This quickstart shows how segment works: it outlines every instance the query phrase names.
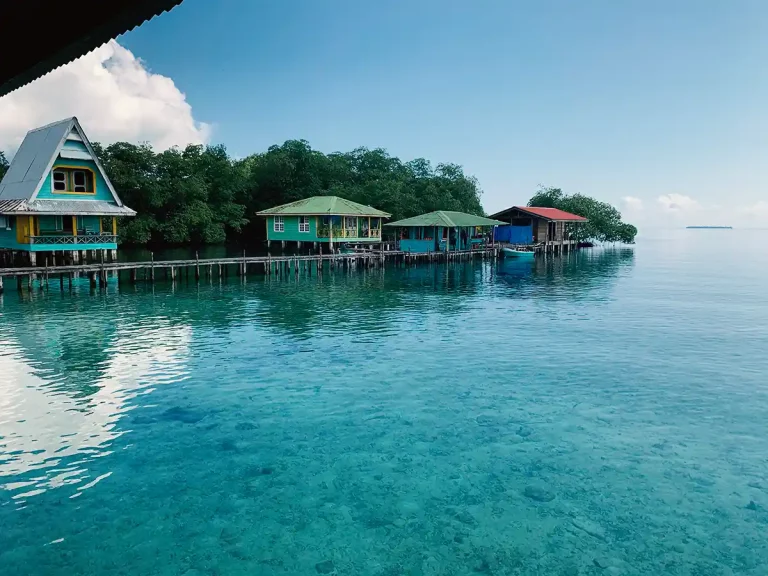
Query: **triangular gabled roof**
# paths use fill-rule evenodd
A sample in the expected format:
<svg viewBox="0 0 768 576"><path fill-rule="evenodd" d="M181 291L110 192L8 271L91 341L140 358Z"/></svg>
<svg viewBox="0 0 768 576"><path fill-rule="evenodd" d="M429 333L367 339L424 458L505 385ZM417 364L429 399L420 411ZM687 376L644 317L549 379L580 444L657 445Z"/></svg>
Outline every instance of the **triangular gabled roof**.
<svg viewBox="0 0 768 576"><path fill-rule="evenodd" d="M453 211L436 211L386 224L386 226L404 227L413 226L427 227L438 226L453 228L454 227L488 226L504 225L504 222L466 213Z"/></svg>
<svg viewBox="0 0 768 576"><path fill-rule="evenodd" d="M389 218L390 214L337 196L314 196L258 212L257 215L326 215L349 216L368 216Z"/></svg>
<svg viewBox="0 0 768 576"><path fill-rule="evenodd" d="M0 201L9 200L24 200L31 203L35 200L44 180L50 172L68 137L74 133L81 140L101 174L117 206L124 207L76 116L29 131L13 159L7 172L0 183Z"/></svg>

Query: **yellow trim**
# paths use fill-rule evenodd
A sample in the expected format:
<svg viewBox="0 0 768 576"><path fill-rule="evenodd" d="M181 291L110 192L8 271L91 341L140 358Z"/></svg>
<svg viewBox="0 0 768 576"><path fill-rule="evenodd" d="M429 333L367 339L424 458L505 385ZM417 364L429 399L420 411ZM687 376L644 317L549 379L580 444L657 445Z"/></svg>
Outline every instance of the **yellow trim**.
<svg viewBox="0 0 768 576"><path fill-rule="evenodd" d="M112 235L115 236L117 235L117 221L116 217L112 217Z"/></svg>
<svg viewBox="0 0 768 576"><path fill-rule="evenodd" d="M71 216L72 220L72 224L73 236L77 237L77 217L75 216Z"/></svg>
<svg viewBox="0 0 768 576"><path fill-rule="evenodd" d="M101 217L98 218L99 224L99 233L102 234L103 234L103 218Z"/></svg>
<svg viewBox="0 0 768 576"><path fill-rule="evenodd" d="M22 244L29 244L29 230L28 225L29 221L21 216L16 217L16 231L17 243ZM23 223L26 221L26 224Z"/></svg>
<svg viewBox="0 0 768 576"><path fill-rule="evenodd" d="M51 170L50 178L51 178L51 194L74 195L95 195L97 190L96 179L96 172L91 168L82 166L64 165L55 165ZM66 185L69 189L72 185L72 180L71 171L75 170L88 171L91 173L92 177L93 191L89 192L76 192L72 190L58 191L54 189L53 172L58 169L67 170L67 180Z"/></svg>

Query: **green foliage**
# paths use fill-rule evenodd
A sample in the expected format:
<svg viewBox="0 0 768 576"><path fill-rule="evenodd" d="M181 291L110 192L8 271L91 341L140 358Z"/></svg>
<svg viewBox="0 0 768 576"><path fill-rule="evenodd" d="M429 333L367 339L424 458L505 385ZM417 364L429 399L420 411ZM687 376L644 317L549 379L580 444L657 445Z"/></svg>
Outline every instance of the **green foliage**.
<svg viewBox="0 0 768 576"><path fill-rule="evenodd" d="M588 219L587 223L574 226L571 231L571 236L580 241L617 242L632 244L637 233L637 228L630 224L622 222L620 212L611 205L580 194L567 195L557 188L542 188L528 201L528 206L556 208L582 216Z"/></svg>
<svg viewBox="0 0 768 576"><path fill-rule="evenodd" d="M0 179L1 181L7 171L8 170L9 164L3 152L1 150L0 153Z"/></svg>
<svg viewBox="0 0 768 576"><path fill-rule="evenodd" d="M422 158L405 163L381 149L358 148L350 152L326 154L313 150L305 140L289 140L283 144L239 160L231 158L223 146L189 146L156 153L149 145L120 142L104 147L97 143L93 145L110 179L124 203L138 212L136 217L122 219L119 225L122 242L128 244L205 244L244 239L261 239L264 234L264 221L255 214L261 210L315 195L336 195L389 212L394 220L440 209L483 215L480 197L482 192L475 177L465 175L461 167L453 164L439 164L435 167ZM8 163L0 152L0 176L7 170Z"/></svg>
<svg viewBox="0 0 768 576"><path fill-rule="evenodd" d="M428 161L420 159L404 163L381 149L360 148L348 153L325 154L314 150L304 140L289 140L283 144L239 160L231 159L223 146L193 146L156 153L147 145L135 145L122 142L96 148L110 179L124 202L139 213L135 218L125 219L120 224L121 235L125 243L218 243L226 240L263 238L265 222L255 214L261 210L315 195L336 195L389 212L397 219L441 209L483 214L480 198L481 191L476 179L465 175L458 165L440 164L433 168Z"/></svg>
<svg viewBox="0 0 768 576"><path fill-rule="evenodd" d="M273 146L265 153L251 156L240 162L247 166L248 178L241 201L247 208L247 216L252 222L257 211L315 195L335 195L392 213L392 221L439 209L462 211L475 214L483 214L480 196L482 192L476 180L465 175L459 166L451 164L440 164L434 169L427 160L419 159L404 163L381 149L359 148L351 152L327 154L312 150L306 141L290 140L279 146Z"/></svg>
<svg viewBox="0 0 768 576"><path fill-rule="evenodd" d="M180 244L190 243L203 244L224 242L229 235L239 233L247 223L244 206L236 201L245 184L245 170L230 159L224 147L191 145L182 150L175 148L156 154L150 146L119 142L106 147L94 146L109 177L125 204L137 211L137 217L121 219L120 227L123 242L136 244L155 243Z"/></svg>

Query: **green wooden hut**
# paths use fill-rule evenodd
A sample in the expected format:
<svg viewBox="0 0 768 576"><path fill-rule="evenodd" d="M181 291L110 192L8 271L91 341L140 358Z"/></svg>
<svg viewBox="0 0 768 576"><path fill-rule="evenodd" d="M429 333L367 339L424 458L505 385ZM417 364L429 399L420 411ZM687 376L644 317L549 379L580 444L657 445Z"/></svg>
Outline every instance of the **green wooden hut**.
<svg viewBox="0 0 768 576"><path fill-rule="evenodd" d="M505 224L504 222L470 214L452 211L435 211L385 225L397 229L400 250L413 253L423 253L466 250L484 247L489 236L487 233L492 227Z"/></svg>
<svg viewBox="0 0 768 576"><path fill-rule="evenodd" d="M391 216L386 212L342 198L334 196L315 196L261 211L257 214L266 217L266 229L268 243L273 241L290 242L318 242L327 243L332 247L334 243L381 243L381 232L383 220Z"/></svg>

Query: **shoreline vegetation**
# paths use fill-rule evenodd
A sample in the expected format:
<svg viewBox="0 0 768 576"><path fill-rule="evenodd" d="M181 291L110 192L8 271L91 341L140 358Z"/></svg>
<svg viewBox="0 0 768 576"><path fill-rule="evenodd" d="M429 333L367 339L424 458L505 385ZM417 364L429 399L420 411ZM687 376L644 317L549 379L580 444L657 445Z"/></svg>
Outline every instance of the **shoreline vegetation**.
<svg viewBox="0 0 768 576"><path fill-rule="evenodd" d="M157 152L149 145L118 142L105 147L94 142L94 148L112 182L125 204L137 211L137 217L122 219L119 223L121 245L162 247L232 243L246 244L265 241L264 221L256 215L259 211L312 196L325 195L338 196L388 212L394 221L438 210L456 211L485 216L481 200L482 190L475 176L465 174L461 166L450 163L433 164L422 158L405 162L381 149L358 148L350 152L325 153L315 150L305 140L288 140L284 144L271 146L266 152L256 153L241 159L232 158L223 145L194 145ZM637 228L622 221L620 212L611 205L580 194L566 195L558 188L540 188L528 202L529 206L558 208L588 218L589 222L577 228L577 240L584 241L634 243ZM0 179L9 165L0 151Z"/></svg>

